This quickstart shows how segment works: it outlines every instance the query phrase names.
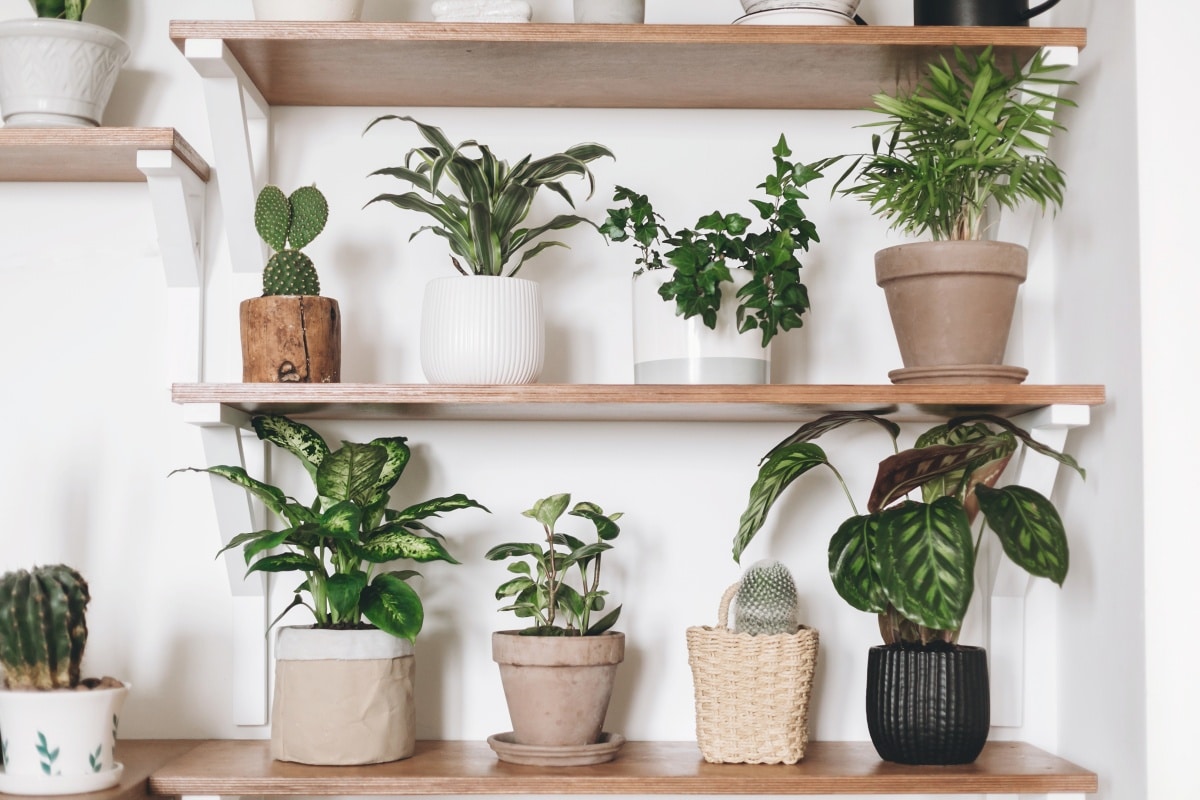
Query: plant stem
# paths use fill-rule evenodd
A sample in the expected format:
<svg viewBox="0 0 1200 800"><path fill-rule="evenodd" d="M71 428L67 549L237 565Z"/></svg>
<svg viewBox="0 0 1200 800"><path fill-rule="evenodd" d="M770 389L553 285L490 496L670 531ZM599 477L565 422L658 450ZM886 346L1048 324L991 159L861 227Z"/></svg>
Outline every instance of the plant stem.
<svg viewBox="0 0 1200 800"><path fill-rule="evenodd" d="M844 479L840 472L829 461L824 463L832 471L842 487L844 493L852 508L853 515L858 517L859 513L852 496Z"/></svg>
<svg viewBox="0 0 1200 800"><path fill-rule="evenodd" d="M556 608L556 599L558 584L556 557L556 551L552 527L544 525L547 536L549 560L547 568L547 577L548 595L547 626L552 626L555 620Z"/></svg>

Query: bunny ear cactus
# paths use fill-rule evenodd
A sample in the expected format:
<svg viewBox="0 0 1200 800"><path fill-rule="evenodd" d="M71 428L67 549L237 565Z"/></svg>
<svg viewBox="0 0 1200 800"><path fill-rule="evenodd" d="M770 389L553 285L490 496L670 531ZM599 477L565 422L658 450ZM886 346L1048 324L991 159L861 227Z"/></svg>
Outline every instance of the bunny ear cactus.
<svg viewBox="0 0 1200 800"><path fill-rule="evenodd" d="M35 10L39 18L58 18L76 21L80 21L84 12L92 0L31 0L31 4Z"/></svg>
<svg viewBox="0 0 1200 800"><path fill-rule="evenodd" d="M799 629L799 604L796 586L792 575L785 565L775 560L762 560L750 566L743 575L735 599L735 632L753 635L764 635L793 634Z"/></svg>
<svg viewBox="0 0 1200 800"><path fill-rule="evenodd" d="M9 689L68 689L80 683L80 666L88 635L85 613L90 597L87 583L78 572L63 564L6 573L0 580L0 659Z"/></svg>
<svg viewBox="0 0 1200 800"><path fill-rule="evenodd" d="M316 296L320 294L320 284L314 262L300 250L315 239L324 228L328 219L328 204L323 194L314 186L299 187L290 197L277 187L268 185L262 190L257 199L255 211L255 226L260 236L275 251L263 272L263 296L295 295Z"/></svg>

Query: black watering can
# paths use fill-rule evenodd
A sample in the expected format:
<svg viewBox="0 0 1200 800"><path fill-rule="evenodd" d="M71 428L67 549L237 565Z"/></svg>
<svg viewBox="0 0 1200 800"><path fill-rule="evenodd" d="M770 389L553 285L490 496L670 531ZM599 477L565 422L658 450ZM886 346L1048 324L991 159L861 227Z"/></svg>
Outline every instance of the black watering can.
<svg viewBox="0 0 1200 800"><path fill-rule="evenodd" d="M1027 26L1030 19L1055 6L1060 0L1047 0L1031 9L1028 0L914 0L914 24L920 26Z"/></svg>

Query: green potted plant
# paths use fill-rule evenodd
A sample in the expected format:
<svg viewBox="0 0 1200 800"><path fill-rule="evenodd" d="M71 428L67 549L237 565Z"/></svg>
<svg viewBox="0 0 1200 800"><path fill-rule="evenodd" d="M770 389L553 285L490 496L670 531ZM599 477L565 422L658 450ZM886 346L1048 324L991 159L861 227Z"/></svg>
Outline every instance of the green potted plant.
<svg viewBox="0 0 1200 800"><path fill-rule="evenodd" d="M625 634L611 631L622 608L606 609L608 592L600 588L602 558L619 534L621 513L605 513L598 504L583 501L571 506L571 494L556 494L539 500L523 514L542 525L543 541L499 544L484 554L489 561L514 559L507 569L513 576L498 587L494 596L505 604L501 609L531 622L527 629L499 631L493 634L493 658L498 664L514 731L494 736L488 740L501 759L521 763L556 765L603 762L612 759L624 740L618 735L602 731L617 669L624 656ZM563 513L589 521L594 526L596 539L590 543L558 529ZM567 582L572 573L577 574L578 586Z"/></svg>
<svg viewBox="0 0 1200 800"><path fill-rule="evenodd" d="M98 127L122 67L130 55L130 48L121 37L106 28L82 21L83 14L92 0L30 0L38 19L17 19L0 22L0 105L5 125L13 127Z"/></svg>
<svg viewBox="0 0 1200 800"><path fill-rule="evenodd" d="M924 79L906 95L875 94L875 110L887 118L872 125L885 127L885 134L872 136L872 152L857 156L834 190L869 203L873 212L905 234L933 239L885 248L876 254L876 277L886 296L904 366L890 374L894 382L1020 382L1027 374L1024 369L1002 365L1018 289L1027 274L1027 249L1018 244L986 240L989 213L1031 202L1043 210L1061 206L1066 177L1047 153L1048 139L1062 127L1054 118L1059 106L1074 104L1055 91L1067 82L1057 76L1062 67L1050 63L1042 50L1026 65L1000 65L990 46L973 57L956 48L953 65L944 58L930 65ZM827 165L849 156L837 156L823 163ZM853 174L852 185L839 188Z"/></svg>
<svg viewBox="0 0 1200 800"><path fill-rule="evenodd" d="M279 616L297 606L307 606L317 621L312 627L284 627L277 635L275 693L272 708L271 753L275 759L315 764L355 764L391 761L411 756L415 743L412 645L423 624L424 612L420 597L407 581L418 574L411 570L376 571L378 566L405 559L418 562L443 561L458 564L426 521L452 510L484 507L463 494L431 499L398 511L388 508L390 494L411 458L405 437L382 437L366 443L345 442L334 451L314 429L281 415L260 415L250 421L258 437L293 455L312 480L316 498L306 503L290 497L280 488L252 477L240 466L220 466L176 471L206 472L243 487L281 521L282 529L245 532L233 538L221 552L241 547L250 573L299 573L303 578L290 605Z"/></svg>
<svg viewBox="0 0 1200 800"><path fill-rule="evenodd" d="M88 637L86 610L91 598L88 585L79 572L63 564L10 571L0 577L0 658L4 679L0 689L0 792L29 795L95 792L117 785L124 768L114 757L119 714L129 691L128 685L113 678L82 678L81 665Z"/></svg>
<svg viewBox="0 0 1200 800"><path fill-rule="evenodd" d="M453 145L441 130L406 116L386 115L373 120L367 130L384 121L412 122L428 146L409 149L402 166L379 169L372 176L390 176L412 185L416 191L380 194L367 204L382 202L429 216L434 223L418 229L410 239L428 230L448 241L453 267L464 277L432 279L426 287L422 311L421 364L430 383L517 384L536 382L543 364L545 343L539 288L535 282L515 277L525 262L551 247L564 247L563 242L541 239L548 233L594 222L575 214L561 214L538 226L524 225L539 189L546 188L575 206L561 179L574 175L588 180L590 197L595 181L587 164L601 157L613 157L608 148L598 144L578 144L560 153L536 159L526 156L512 165L496 157L488 146L471 140Z"/></svg>
<svg viewBox="0 0 1200 800"><path fill-rule="evenodd" d="M639 250L634 278L635 383L765 383L770 381L768 346L776 335L803 325L803 315L810 305L797 254L819 239L815 225L800 207L805 185L822 176L815 166L792 162L786 139L782 134L773 149L774 170L758 185L765 197L751 200L763 229L751 230L752 220L740 214L715 211L700 218L694 227L669 233L647 196L618 185L613 200L623 204L610 210L600 230L611 242L632 242Z"/></svg>
<svg viewBox="0 0 1200 800"><path fill-rule="evenodd" d="M957 635L973 593L976 554L983 531L973 535L972 524L979 512L998 538L1007 557L1029 574L1063 584L1069 565L1068 544L1062 521L1050 500L1026 486L994 487L1020 444L1084 474L1073 458L1038 442L1011 421L987 415L960 417L926 431L912 446L881 461L865 513L860 515L842 477L813 439L848 423L868 420L887 430L895 447L900 428L891 421L861 412L834 412L801 427L769 452L761 464L733 545L736 561L762 526L775 500L796 478L822 465L834 471L855 513L834 532L829 545L829 568L835 589L854 608L876 614L885 644L869 652L867 710L871 738L883 759L905 763L944 764L973 762L987 739L989 724L987 656L982 648L957 645ZM901 686L924 687L922 692L902 692ZM921 491L921 501L906 499L915 490Z"/></svg>
<svg viewBox="0 0 1200 800"><path fill-rule="evenodd" d="M268 185L257 196L254 226L273 252L263 272L263 296L242 301L239 309L244 383L327 383L340 381L341 349L340 307L335 299L320 296L320 280L314 263L302 250L323 231L328 221L329 207L325 195L314 186L301 186L288 197L278 186Z"/></svg>

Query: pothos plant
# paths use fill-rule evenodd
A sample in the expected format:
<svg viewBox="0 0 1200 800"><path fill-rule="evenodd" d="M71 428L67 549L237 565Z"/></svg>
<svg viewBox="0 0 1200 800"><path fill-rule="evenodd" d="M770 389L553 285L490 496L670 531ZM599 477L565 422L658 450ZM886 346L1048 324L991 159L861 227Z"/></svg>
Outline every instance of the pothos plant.
<svg viewBox="0 0 1200 800"><path fill-rule="evenodd" d="M1033 489L1018 485L994 486L1020 444L1086 475L1073 458L1041 443L1011 421L990 415L963 416L928 430L906 451L895 448L900 429L895 423L865 412L836 412L807 423L777 445L762 461L732 548L736 561L760 529L777 497L798 477L822 465L834 472L854 512L834 533L828 547L828 567L836 592L854 608L879 615L881 633L886 644L954 643L974 590L974 566L984 527L974 535L971 528L979 512L998 538L1007 557L1030 574L1063 585L1069 566L1068 544L1062 521L1051 501ZM842 476L814 440L825 433L858 420L872 422L890 434L895 454L881 461L865 514L860 514ZM921 491L920 501L907 498L916 489Z"/></svg>
<svg viewBox="0 0 1200 800"><path fill-rule="evenodd" d="M84 12L92 0L29 0L39 18L65 19L76 21L81 21Z"/></svg>
<svg viewBox="0 0 1200 800"><path fill-rule="evenodd" d="M544 534L544 543L506 543L491 548L484 556L489 560L518 559L507 567L516 576L496 589L495 599L508 602L500 610L513 612L519 618L532 620L532 626L521 632L526 635L553 636L589 636L602 634L614 625L621 611L620 605L594 622L591 614L605 610L607 592L600 588L602 555L611 548L620 531L617 521L624 515L620 512L605 514L600 506L586 501L577 502L571 509L569 515L589 520L595 528L596 541L587 542L556 529L571 500L571 494L556 494L539 500L523 514L541 524ZM566 582L573 567L579 575L579 589Z"/></svg>
<svg viewBox="0 0 1200 800"><path fill-rule="evenodd" d="M702 216L693 227L669 233L647 196L618 185L613 200L624 205L610 209L599 231L613 242L631 241L639 250L638 269L671 269L671 278L658 289L663 301L674 301L678 315L687 318L699 316L706 327L715 328L722 299L722 285L733 282L731 267L750 271L750 281L738 291L737 325L740 333L759 329L764 348L778 333L800 327L811 300L799 274L803 266L797 255L819 240L815 225L800 208L800 201L808 199L802 188L822 175L815 165L794 163L786 139L782 134L772 151L774 168L756 188L762 189L765 199L750 199L764 228L752 232L750 219L738 213L725 214L718 211Z"/></svg>
<svg viewBox="0 0 1200 800"><path fill-rule="evenodd" d="M372 625L392 635L413 641L423 626L424 614L420 596L407 582L419 574L412 570L375 571L378 566L402 559L418 562L442 561L460 563L446 550L441 537L426 521L447 512L467 508L488 509L463 494L435 498L398 510L388 508L390 493L410 460L411 452L404 437L382 437L366 443L345 442L335 451L310 427L280 415L260 415L250 421L258 437L294 455L312 480L316 497L306 504L288 496L282 489L251 477L241 466L176 469L214 474L244 488L283 522L283 528L239 533L219 553L241 546L249 573L299 573L305 577L295 590L294 600L271 625L295 606L306 605L316 618L316 628L361 628L363 616Z"/></svg>

